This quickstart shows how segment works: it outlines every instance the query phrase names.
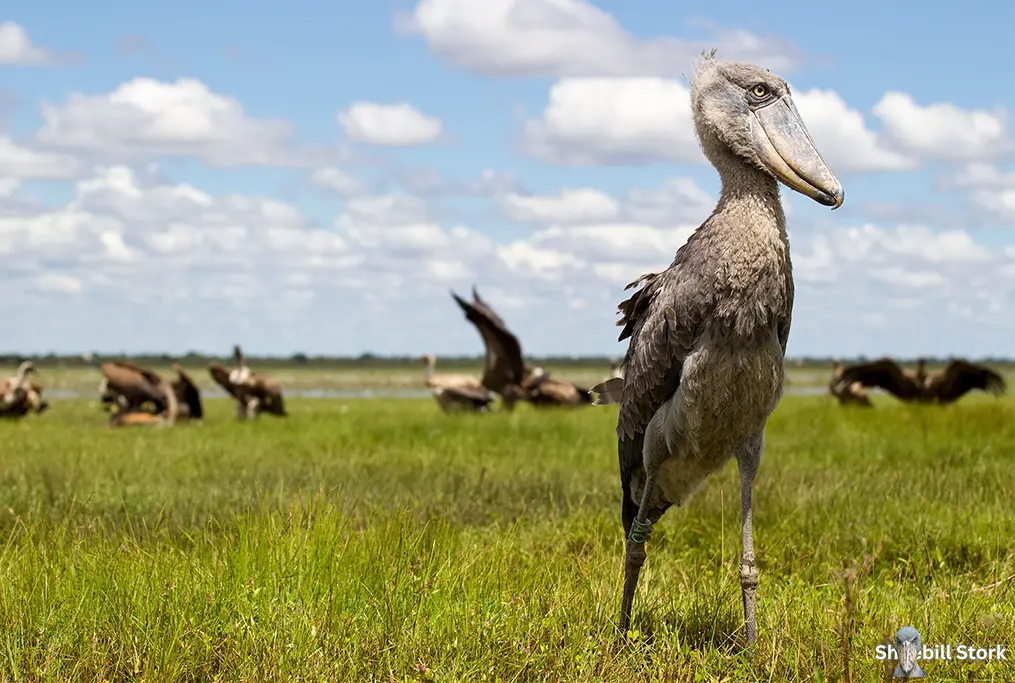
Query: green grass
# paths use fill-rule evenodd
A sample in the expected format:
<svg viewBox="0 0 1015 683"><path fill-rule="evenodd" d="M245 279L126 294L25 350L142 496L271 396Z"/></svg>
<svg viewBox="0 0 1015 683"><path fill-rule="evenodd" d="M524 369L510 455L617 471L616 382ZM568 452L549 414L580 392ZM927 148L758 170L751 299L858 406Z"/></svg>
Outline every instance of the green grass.
<svg viewBox="0 0 1015 683"><path fill-rule="evenodd" d="M905 623L918 627L926 643L1014 644L1015 412L1011 401L972 397L945 409L904 405L880 396L876 411L843 410L826 397L787 396L771 419L755 499L755 531L760 573L758 645L753 655L744 651L739 588L739 484L732 463L683 509L668 511L652 536L635 606L634 638L623 644L615 631L623 557L613 408L445 417L430 400L291 400L291 417L237 425L226 401L209 401L207 424L163 430L108 430L98 409L86 401L62 401L41 417L0 424L0 681L714 681L883 681L891 671L873 655ZM1015 663L929 662L930 680L1015 680Z"/></svg>

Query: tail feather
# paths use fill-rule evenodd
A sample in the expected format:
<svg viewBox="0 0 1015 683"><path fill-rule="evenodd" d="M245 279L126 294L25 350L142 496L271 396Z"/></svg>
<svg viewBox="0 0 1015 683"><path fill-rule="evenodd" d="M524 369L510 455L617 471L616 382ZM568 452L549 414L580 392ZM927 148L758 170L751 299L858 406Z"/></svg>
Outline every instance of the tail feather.
<svg viewBox="0 0 1015 683"><path fill-rule="evenodd" d="M615 377L607 380L596 385L589 390L589 394L597 394L598 396L592 401L592 405L599 406L603 405L620 404L623 395L624 383L624 379L619 377Z"/></svg>

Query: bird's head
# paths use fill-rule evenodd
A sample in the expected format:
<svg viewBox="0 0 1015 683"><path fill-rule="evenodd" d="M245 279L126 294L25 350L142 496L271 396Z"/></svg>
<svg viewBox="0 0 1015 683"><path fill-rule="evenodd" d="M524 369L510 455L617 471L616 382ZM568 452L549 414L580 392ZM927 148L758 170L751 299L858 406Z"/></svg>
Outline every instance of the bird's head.
<svg viewBox="0 0 1015 683"><path fill-rule="evenodd" d="M789 86L783 79L760 67L749 63L715 60L713 52L702 55L691 84L691 106L695 127L704 153L715 166L722 167L731 153L770 175L790 188L824 205L838 208L843 203L844 193L841 185L819 154L793 102Z"/></svg>
<svg viewBox="0 0 1015 683"><path fill-rule="evenodd" d="M27 360L22 362L19 366L18 371L18 375L22 378L30 374L39 374L37 369L32 361Z"/></svg>
<svg viewBox="0 0 1015 683"><path fill-rule="evenodd" d="M429 366L435 364L436 360L435 355L427 353L426 354L422 354L419 358L420 363L425 366Z"/></svg>

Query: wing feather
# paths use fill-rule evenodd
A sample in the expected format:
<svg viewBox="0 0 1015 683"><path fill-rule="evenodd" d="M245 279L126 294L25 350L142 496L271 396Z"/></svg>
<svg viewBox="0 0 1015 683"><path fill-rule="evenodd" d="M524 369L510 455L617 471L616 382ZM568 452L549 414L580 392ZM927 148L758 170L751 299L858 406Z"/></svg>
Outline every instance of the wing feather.
<svg viewBox="0 0 1015 683"><path fill-rule="evenodd" d="M866 387L878 387L894 395L901 400L915 400L923 395L922 387L911 377L907 375L893 359L883 358L875 361L850 366L844 369L840 381L846 385L857 382Z"/></svg>
<svg viewBox="0 0 1015 683"><path fill-rule="evenodd" d="M507 387L520 385L525 374L521 348L519 341L504 325L502 321L484 301L478 306L467 302L452 291L452 296L465 313L468 320L476 327L484 341L486 352L484 372L481 382L485 387L501 394Z"/></svg>
<svg viewBox="0 0 1015 683"><path fill-rule="evenodd" d="M1003 394L1006 388L1004 378L997 372L985 366L962 360L953 360L947 367L940 382L936 388L936 397L943 403L948 403L959 399L966 393L972 390L981 390L997 395Z"/></svg>

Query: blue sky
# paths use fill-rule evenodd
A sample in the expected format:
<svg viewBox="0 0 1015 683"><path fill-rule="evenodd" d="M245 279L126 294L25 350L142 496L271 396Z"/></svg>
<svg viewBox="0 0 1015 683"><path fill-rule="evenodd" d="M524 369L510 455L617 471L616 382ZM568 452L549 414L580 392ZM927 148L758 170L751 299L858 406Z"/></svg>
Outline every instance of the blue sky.
<svg viewBox="0 0 1015 683"><path fill-rule="evenodd" d="M480 353L481 345L446 293L477 284L534 354L622 353L613 322L624 284L647 270L659 270L715 203L719 180L694 146L685 99L694 56L704 47L719 46L719 57L753 60L786 77L817 144L846 189L846 204L836 213L785 191L798 291L790 355L925 354L1011 355L1015 336L1015 202L1011 109L1015 96L1011 3L927 4L917 13L896 4L721 3L687 15L676 2L555 0L423 0L327 6L293 1L269 10L235 2L146 6L118 2L16 7L0 21L0 272L17 296L0 303L0 314L17 321L3 343L10 351L222 351L236 341L262 353Z"/></svg>

